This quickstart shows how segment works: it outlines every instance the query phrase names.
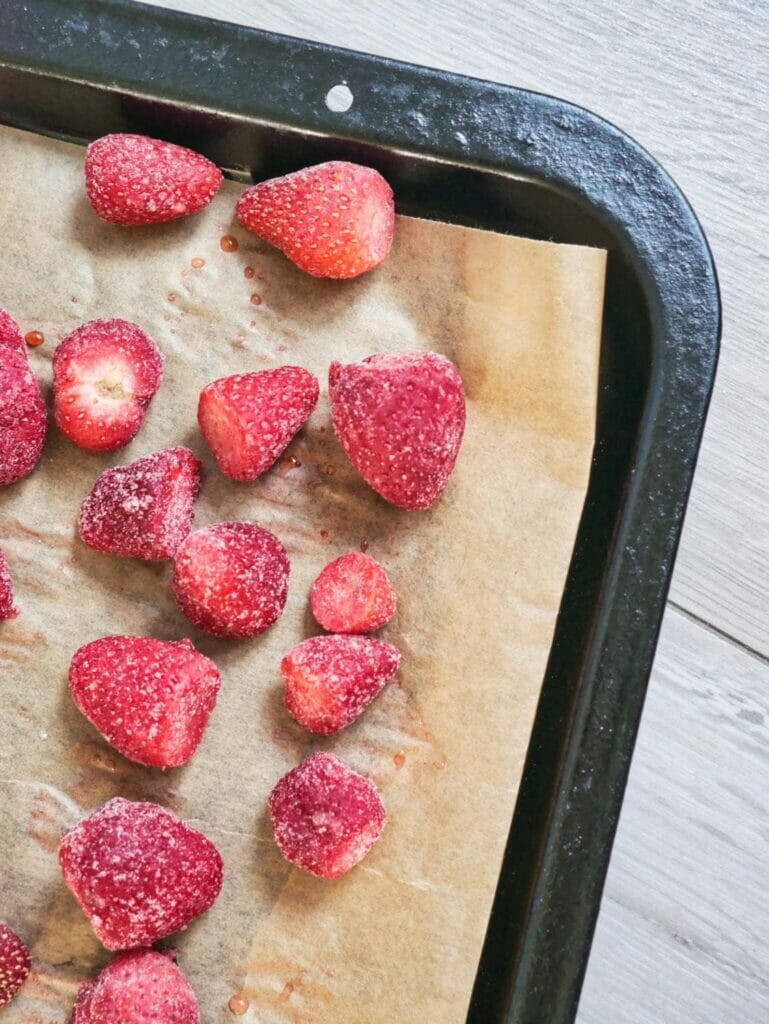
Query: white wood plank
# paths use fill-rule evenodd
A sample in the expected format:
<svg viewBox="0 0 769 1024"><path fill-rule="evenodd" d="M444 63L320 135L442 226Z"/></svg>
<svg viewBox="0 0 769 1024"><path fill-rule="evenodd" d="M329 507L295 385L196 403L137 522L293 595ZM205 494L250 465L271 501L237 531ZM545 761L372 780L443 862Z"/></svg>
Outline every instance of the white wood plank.
<svg viewBox="0 0 769 1024"><path fill-rule="evenodd" d="M579 1024L764 1024L769 1018L769 887L765 884L769 811L769 665L672 610L665 621L638 742L580 1008Z"/></svg>
<svg viewBox="0 0 769 1024"><path fill-rule="evenodd" d="M769 655L769 544L764 499L769 487L769 437L764 424L769 395L769 347L765 343L769 304L766 269L769 256L769 195L765 171L769 137L764 80L769 26L769 5L761 0L588 0L530 0L524 3L488 0L472 7L459 0L393 0L379 5L343 0L321 4L298 0L169 0L167 6L475 75L560 95L594 109L634 135L664 163L687 193L707 229L718 262L726 307L724 346L720 377L673 588L676 601L757 650Z"/></svg>

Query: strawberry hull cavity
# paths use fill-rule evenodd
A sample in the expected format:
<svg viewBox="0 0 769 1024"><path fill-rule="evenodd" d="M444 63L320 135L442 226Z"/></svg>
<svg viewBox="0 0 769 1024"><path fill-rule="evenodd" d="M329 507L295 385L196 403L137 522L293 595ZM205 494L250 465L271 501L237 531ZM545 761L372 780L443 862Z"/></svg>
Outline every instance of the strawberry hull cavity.
<svg viewBox="0 0 769 1024"><path fill-rule="evenodd" d="M406 352L371 356L359 363L345 365L333 361L329 373L329 391L334 427L349 459L370 486L390 503L407 510L422 510L431 507L441 495L455 466L464 431L466 414L464 389L457 368L446 357L430 352Z"/></svg>
<svg viewBox="0 0 769 1024"><path fill-rule="evenodd" d="M356 720L398 670L401 657L397 647L369 637L334 635L310 638L297 645L281 660L281 671L285 685L284 703L287 709L298 722L310 731L322 735L332 734Z"/></svg>
<svg viewBox="0 0 769 1024"><path fill-rule="evenodd" d="M6 620L18 616L19 610L15 607L14 602L12 580L9 567L4 553L0 549L0 621Z"/></svg>
<svg viewBox="0 0 769 1024"><path fill-rule="evenodd" d="M196 212L209 204L222 183L222 174L218 167L202 155L181 146L136 134L113 134L102 137L89 145L85 162L86 191L90 204L100 218L111 223L124 226L143 225L168 221Z"/></svg>
<svg viewBox="0 0 769 1024"><path fill-rule="evenodd" d="M149 950L120 954L104 968L97 978L80 986L70 1024L200 1024L200 1015L197 1000L189 983L170 955Z"/></svg>
<svg viewBox="0 0 769 1024"><path fill-rule="evenodd" d="M98 551L147 560L171 559L192 527L195 500L199 491L201 463L190 449L178 447L161 450L141 458L125 466L108 470L101 474L82 504L79 519L79 533L84 542Z"/></svg>
<svg viewBox="0 0 769 1024"><path fill-rule="evenodd" d="M138 432L150 402L159 388L162 379L164 358L154 343L136 324L120 319L92 321L81 326L65 338L56 348L53 356L54 412L57 425L68 438L81 447L96 451L111 451L125 446Z"/></svg>
<svg viewBox="0 0 769 1024"><path fill-rule="evenodd" d="M284 608L288 591L289 561L284 547L276 536L253 523L224 522L193 532L186 538L176 556L173 575L173 589L181 610L198 628L212 635L223 637L252 637L264 631L278 619Z"/></svg>
<svg viewBox="0 0 769 1024"><path fill-rule="evenodd" d="M325 629L333 633L357 634L372 632L384 626L395 615L396 597L385 570L377 561L366 554L353 551L339 557L325 567L314 582L311 593L311 607L316 621Z"/></svg>
<svg viewBox="0 0 769 1024"><path fill-rule="evenodd" d="M333 755L318 753L307 758L297 767L282 777L270 795L269 808L277 845L289 862L319 877L334 879L344 874L360 862L381 835L386 819L386 811L374 783L355 772Z"/></svg>
<svg viewBox="0 0 769 1024"><path fill-rule="evenodd" d="M0 921L0 1008L7 1006L16 995L24 983L31 969L31 960L28 948L15 932L4 922Z"/></svg>
<svg viewBox="0 0 769 1024"><path fill-rule="evenodd" d="M332 161L259 183L242 193L237 205L237 217L243 226L279 249L301 269L314 276L342 279L355 277L381 264L391 249L394 226L394 206L392 189L376 170L349 162Z"/></svg>
<svg viewBox="0 0 769 1024"><path fill-rule="evenodd" d="M111 745L127 758L145 765L162 768L178 767L188 761L200 743L210 715L216 703L221 681L217 667L212 661L196 651L190 641L168 642L138 636L109 636L80 647L73 658L69 670L69 686L75 704Z"/></svg>
<svg viewBox="0 0 769 1024"><path fill-rule="evenodd" d="M47 412L38 382L29 366L27 352L22 333L17 323L4 310L0 309L0 487L13 484L25 477L35 468L41 456L47 430Z"/></svg>
<svg viewBox="0 0 769 1024"><path fill-rule="evenodd" d="M166 809L151 803L134 803L116 797L73 828L63 839L59 848L59 860L65 881L90 921L97 936L106 948L113 951L149 946L187 925L212 905L221 890L223 869L221 856L211 841Z"/></svg>
<svg viewBox="0 0 769 1024"><path fill-rule="evenodd" d="M249 481L264 473L282 453L312 412L318 400L319 386L316 378L302 367L284 366L276 369L236 375L214 381L201 392L198 411L200 429L222 472L234 480Z"/></svg>

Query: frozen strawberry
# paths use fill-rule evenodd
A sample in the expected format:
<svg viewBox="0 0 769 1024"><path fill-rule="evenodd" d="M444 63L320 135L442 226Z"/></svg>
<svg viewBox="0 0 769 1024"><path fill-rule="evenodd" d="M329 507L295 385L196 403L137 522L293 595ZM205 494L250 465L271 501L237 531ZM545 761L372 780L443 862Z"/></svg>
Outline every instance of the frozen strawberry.
<svg viewBox="0 0 769 1024"><path fill-rule="evenodd" d="M386 820L386 811L373 781L355 772L335 756L324 753L317 753L308 757L297 767L282 777L269 796L269 809L277 844L286 860L315 875L330 879L340 877L361 861L380 836Z"/></svg>
<svg viewBox="0 0 769 1024"><path fill-rule="evenodd" d="M464 389L457 368L446 357L430 352L408 352L370 356L359 363L344 365L333 361L329 373L329 392L335 430L350 460L369 485L391 504L410 510L427 509L440 497L454 468L464 432L466 414Z"/></svg>
<svg viewBox="0 0 769 1024"><path fill-rule="evenodd" d="M144 637L119 635L105 637L81 647L74 655L69 670L69 686L75 704L112 746L128 758L145 765L163 768L177 767L190 759L200 743L210 715L216 703L221 681L216 665L197 651L189 640L166 642Z"/></svg>
<svg viewBox="0 0 769 1024"><path fill-rule="evenodd" d="M171 559L192 527L194 502L200 487L200 461L188 448L177 447L158 451L121 467L110 469L101 474L82 504L79 519L79 533L85 543L99 551L147 560Z"/></svg>
<svg viewBox="0 0 769 1024"><path fill-rule="evenodd" d="M200 1024L200 1014L196 997L187 979L169 954L146 950L120 954L107 965L97 978L81 985L70 1024Z"/></svg>
<svg viewBox="0 0 769 1024"><path fill-rule="evenodd" d="M5 923L0 920L0 1009L10 1003L24 983L30 971L31 961L29 950L16 933Z"/></svg>
<svg viewBox="0 0 769 1024"><path fill-rule="evenodd" d="M168 221L196 212L209 204L222 183L222 174L218 167L202 155L182 146L136 134L111 134L98 139L88 146L85 164L85 178L88 200L99 217L108 222L120 225L142 225Z"/></svg>
<svg viewBox="0 0 769 1024"><path fill-rule="evenodd" d="M173 590L182 611L200 630L219 637L252 637L264 631L280 617L286 602L290 565L284 546L274 534L252 523L225 521L191 533L183 543L176 556L173 575Z"/></svg>
<svg viewBox="0 0 769 1024"><path fill-rule="evenodd" d="M284 366L276 369L229 376L212 382L201 392L198 409L198 419L201 431L222 472L234 480L246 481L255 479L272 465L310 415L318 401L319 387L317 379L302 367Z"/></svg>
<svg viewBox="0 0 769 1024"><path fill-rule="evenodd" d="M284 701L287 709L300 724L313 733L327 735L338 731L358 718L398 670L401 655L397 648L380 640L358 636L332 635L312 637L293 647L281 661L281 671L285 685Z"/></svg>
<svg viewBox="0 0 769 1024"><path fill-rule="evenodd" d="M47 429L47 412L39 385L29 366L23 335L18 325L8 313L0 308L0 486L13 484L29 474L36 466L41 456Z"/></svg>
<svg viewBox="0 0 769 1024"><path fill-rule="evenodd" d="M396 596L385 570L376 560L361 552L353 551L339 557L327 565L317 577L311 590L311 606L314 617L323 628L333 633L356 634L372 632L384 626L393 617L396 606Z"/></svg>
<svg viewBox="0 0 769 1024"><path fill-rule="evenodd" d="M19 614L19 610L14 606L12 580L6 557L0 549L0 621L10 619L15 617Z"/></svg>
<svg viewBox="0 0 769 1024"><path fill-rule="evenodd" d="M90 921L97 936L106 948L113 951L148 946L186 926L213 904L220 892L223 873L222 858L213 843L170 811L153 803L134 803L117 797L82 821L66 834L59 847L59 860L65 881Z"/></svg>
<svg viewBox="0 0 769 1024"><path fill-rule="evenodd" d="M162 379L164 359L154 342L135 324L121 319L90 321L69 334L55 349L53 359L54 413L57 425L68 438L81 447L96 451L111 451L125 446L138 432L150 401L158 390Z"/></svg>
<svg viewBox="0 0 769 1024"><path fill-rule="evenodd" d="M349 162L331 161L259 183L242 193L237 204L237 217L243 226L279 249L300 268L313 276L332 278L353 278L381 264L391 249L394 226L394 206L392 189L376 170Z"/></svg>

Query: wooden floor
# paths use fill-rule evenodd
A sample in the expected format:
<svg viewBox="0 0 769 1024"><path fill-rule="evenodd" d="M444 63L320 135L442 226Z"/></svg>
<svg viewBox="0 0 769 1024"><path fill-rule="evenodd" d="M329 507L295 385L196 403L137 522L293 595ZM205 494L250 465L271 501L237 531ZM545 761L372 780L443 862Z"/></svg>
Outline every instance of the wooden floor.
<svg viewBox="0 0 769 1024"><path fill-rule="evenodd" d="M377 4L351 0L168 0L168 6L552 93L590 108L627 130L661 160L687 193L709 236L719 269L725 308L723 352L717 385L581 1005L579 1024L767 1024L769 1009L769 534L766 512L769 483L769 90L766 79L769 44L769 1L757 0L482 0L474 5L458 0L382 0Z"/></svg>

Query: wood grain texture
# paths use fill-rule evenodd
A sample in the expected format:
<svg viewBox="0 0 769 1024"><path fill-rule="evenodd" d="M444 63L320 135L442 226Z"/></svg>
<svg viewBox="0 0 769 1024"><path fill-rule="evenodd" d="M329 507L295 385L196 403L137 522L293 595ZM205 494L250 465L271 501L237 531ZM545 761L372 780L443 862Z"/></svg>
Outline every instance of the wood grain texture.
<svg viewBox="0 0 769 1024"><path fill-rule="evenodd" d="M346 0L322 4L296 0L168 0L167 6L552 93L595 110L633 135L663 163L687 193L708 234L719 268L725 309L722 362L672 589L673 606L666 619L579 1015L581 1024L764 1024L769 1017L769 913L764 876L767 825L769 649L769 538L765 513L769 474L769 442L765 425L769 396L767 325L769 318L769 190L766 173L769 133L765 65L769 34L769 4L762 0L560 0L486 0L473 8L458 0L391 1L374 6Z"/></svg>

